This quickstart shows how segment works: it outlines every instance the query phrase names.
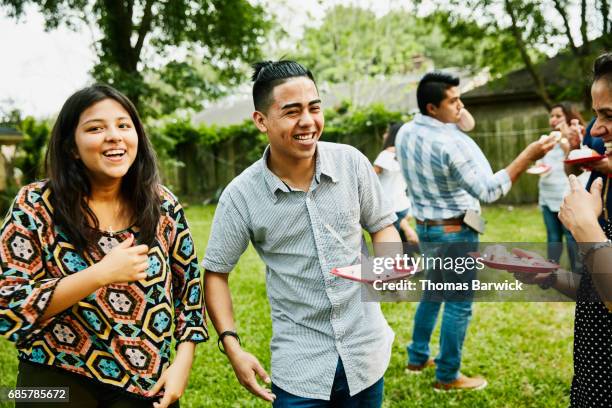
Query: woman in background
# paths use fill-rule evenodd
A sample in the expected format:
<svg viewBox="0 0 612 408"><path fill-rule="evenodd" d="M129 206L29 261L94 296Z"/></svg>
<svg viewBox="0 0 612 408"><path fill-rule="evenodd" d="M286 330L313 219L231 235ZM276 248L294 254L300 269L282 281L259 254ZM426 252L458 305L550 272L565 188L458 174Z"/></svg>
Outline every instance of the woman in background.
<svg viewBox="0 0 612 408"><path fill-rule="evenodd" d="M389 198L392 203L398 219L394 224L395 227L399 232L403 242L407 242L413 245L418 244L418 237L415 231L410 226L408 222L410 214L411 203L406 193L406 184L399 163L396 158L395 145L396 136L403 123L399 122L393 122L388 125L387 130L383 136L383 149L374 161L374 170L378 175L385 196Z"/></svg>
<svg viewBox="0 0 612 408"><path fill-rule="evenodd" d="M553 131L560 131L562 136L562 142L558 144L539 161L539 163L550 166L550 170L541 175L539 182L539 202L547 232L547 252L548 259L559 262L563 249L563 236L565 240L572 270L576 272L576 245L571 233L564 227L558 217L559 210L564 197L569 192L569 184L563 162L567 155L567 146L580 144L581 136L577 130L577 122L582 127L584 123L578 112L568 103L558 103L551 108L549 116L549 125Z"/></svg>

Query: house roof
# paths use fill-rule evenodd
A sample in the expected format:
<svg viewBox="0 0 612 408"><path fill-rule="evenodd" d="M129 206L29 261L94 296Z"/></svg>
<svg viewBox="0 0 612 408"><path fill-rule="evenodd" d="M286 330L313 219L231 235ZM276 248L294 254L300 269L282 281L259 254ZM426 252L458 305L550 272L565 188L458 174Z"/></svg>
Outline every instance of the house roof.
<svg viewBox="0 0 612 408"><path fill-rule="evenodd" d="M24 138L22 133L13 128L5 127L0 127L0 144L15 144L21 142Z"/></svg>
<svg viewBox="0 0 612 408"><path fill-rule="evenodd" d="M523 68L509 73L497 79L493 80L462 95L462 100L471 105L483 103L516 101L539 100L534 80L527 69ZM540 74L549 93L554 98L562 93L564 89L576 85L575 72L583 71L578 68L579 60L569 51L564 51L536 65L536 69ZM594 55L606 49L601 38L590 42Z"/></svg>
<svg viewBox="0 0 612 408"><path fill-rule="evenodd" d="M416 87L423 73L393 76L384 78L365 79L350 83L328 84L321 84L319 88L324 107L331 107L336 106L346 100L350 100L354 106L366 106L376 103L381 103L389 110L405 112L409 112L417 109L416 96ZM252 99L250 87L245 87L233 95L213 103L208 107L195 115L192 120L196 124L214 124L223 126L241 123L250 117L254 109ZM474 79L469 73L455 69L444 70L460 76L464 89L473 87Z"/></svg>

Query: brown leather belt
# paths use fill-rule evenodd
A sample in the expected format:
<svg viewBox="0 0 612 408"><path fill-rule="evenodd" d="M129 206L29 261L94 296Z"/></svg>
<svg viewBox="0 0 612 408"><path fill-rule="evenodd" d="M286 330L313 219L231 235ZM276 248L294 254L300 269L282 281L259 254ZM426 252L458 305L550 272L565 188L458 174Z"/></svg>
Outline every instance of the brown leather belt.
<svg viewBox="0 0 612 408"><path fill-rule="evenodd" d="M463 217L459 217L457 218L446 219L440 220L426 220L422 221L417 219L416 223L420 225L434 226L455 225L462 225L463 223Z"/></svg>

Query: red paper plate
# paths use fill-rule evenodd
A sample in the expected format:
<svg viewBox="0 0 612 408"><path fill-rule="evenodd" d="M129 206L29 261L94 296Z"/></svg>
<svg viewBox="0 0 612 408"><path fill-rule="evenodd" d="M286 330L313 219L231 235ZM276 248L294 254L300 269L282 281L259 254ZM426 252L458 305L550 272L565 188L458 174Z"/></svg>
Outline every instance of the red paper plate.
<svg viewBox="0 0 612 408"><path fill-rule="evenodd" d="M569 164L581 164L594 162L599 161L605 158L607 156L603 155L598 155L600 156L594 156L576 159L570 160L568 159L564 160L564 163Z"/></svg>
<svg viewBox="0 0 612 408"><path fill-rule="evenodd" d="M503 263L492 261L487 260L481 256L480 252L472 252L467 253L474 258L481 258L483 264L491 268L511 272L536 273L547 273L552 272L560 268L560 265L550 262L546 261L542 261L542 265L534 266L511 263Z"/></svg>
<svg viewBox="0 0 612 408"><path fill-rule="evenodd" d="M357 264L355 265L338 268L334 268L331 270L331 274L342 278L365 283L372 283L377 280L383 281L383 282L396 280L412 276L415 272L415 267L409 267L406 269L394 269L393 271L385 272L379 275L374 279L362 278L361 269L361 264Z"/></svg>

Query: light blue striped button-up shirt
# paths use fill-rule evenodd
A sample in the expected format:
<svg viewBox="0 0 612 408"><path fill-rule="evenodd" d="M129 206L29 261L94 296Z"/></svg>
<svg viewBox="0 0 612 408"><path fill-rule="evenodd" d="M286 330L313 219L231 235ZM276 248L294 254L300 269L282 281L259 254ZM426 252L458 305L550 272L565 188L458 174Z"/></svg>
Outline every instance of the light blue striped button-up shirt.
<svg viewBox="0 0 612 408"><path fill-rule="evenodd" d="M266 286L271 309L273 333L271 345L273 383L288 392L301 397L329 400L338 358L343 360L351 396L365 389L383 377L388 365L394 335L383 316L378 303L362 301L360 283L342 279L330 274L331 268L359 263L363 227L372 233L394 223L396 217L389 202L383 197L380 185L369 161L357 149L346 145L318 142L315 175L308 192L290 190L267 166L268 148L263 157L231 182L222 194L216 211L203 265L206 270L217 272L231 272L250 241L266 265Z"/></svg>
<svg viewBox="0 0 612 408"><path fill-rule="evenodd" d="M402 127L396 137L397 156L407 183L409 195L413 205L413 215L420 220L438 220L459 217L469 209L480 211L479 201L494 202L510 190L512 183L507 171L503 169L494 174L488 161L479 147L470 137L462 132L453 124L445 124L426 115L417 114L413 120Z"/></svg>

